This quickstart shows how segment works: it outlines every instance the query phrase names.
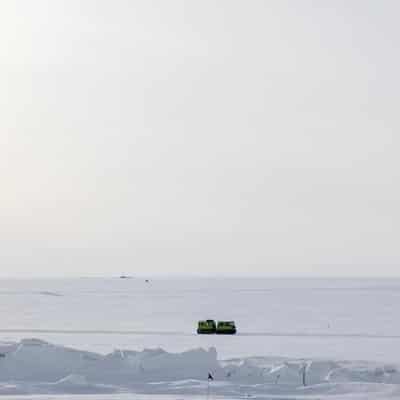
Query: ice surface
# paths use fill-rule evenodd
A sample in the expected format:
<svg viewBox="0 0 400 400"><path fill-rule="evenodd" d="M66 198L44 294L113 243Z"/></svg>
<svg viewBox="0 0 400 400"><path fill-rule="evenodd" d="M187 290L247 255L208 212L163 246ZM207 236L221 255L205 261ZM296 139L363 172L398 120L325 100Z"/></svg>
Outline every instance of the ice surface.
<svg viewBox="0 0 400 400"><path fill-rule="evenodd" d="M128 393L190 395L208 395L236 398L246 397L269 398L276 396L286 396L305 397L319 395L326 397L341 395L360 395L364 394L390 398L400 394L400 371L396 365L367 362L356 362L315 359L290 359L279 357L254 357L225 360L218 360L216 349L195 349L179 353L171 353L161 349L146 349L142 351L116 350L106 355L78 350L56 345L37 339L25 339L17 343L6 343L2 345L3 356L0 362L0 395L37 394L109 394ZM214 378L210 383L207 378L210 372Z"/></svg>
<svg viewBox="0 0 400 400"><path fill-rule="evenodd" d="M201 360L198 355L203 353L208 367L210 351L192 349L218 349L218 367L214 368L218 379L213 383L215 392L226 397L276 395L312 396L312 391L330 396L334 393L359 395L370 394L389 397L398 391L397 366L400 362L400 323L398 319L398 306L400 299L400 280L281 280L277 279L237 280L153 280L116 278L112 279L36 280L0 280L0 314L2 318L0 329L0 369L1 393L9 395L19 393L97 393L115 395L116 390L140 391L140 384L145 385L144 394L152 386L152 393L204 394L203 372L196 368ZM196 321L207 318L236 320L239 334L233 337L195 335ZM292 382L301 383L299 371L303 362L307 364L308 388L288 389ZM196 366L178 367L179 362L194 351L196 355ZM98 363L108 368L105 376L96 376ZM153 374L139 375L144 364ZM229 374L228 385L221 375L221 370ZM157 370L152 363L155 359L161 369ZM25 337L35 337L40 339L28 341ZM358 362L337 360L373 360ZM220 360L232 359L230 363Z"/></svg>

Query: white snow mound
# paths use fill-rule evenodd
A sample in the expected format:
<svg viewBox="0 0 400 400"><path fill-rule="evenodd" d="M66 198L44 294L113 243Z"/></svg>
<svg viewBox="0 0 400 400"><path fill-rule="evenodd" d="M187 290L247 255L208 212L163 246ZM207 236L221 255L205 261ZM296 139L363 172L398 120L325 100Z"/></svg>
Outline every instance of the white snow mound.
<svg viewBox="0 0 400 400"><path fill-rule="evenodd" d="M400 395L400 373L398 366L364 362L354 362L323 360L305 360L263 357L219 361L215 347L205 350L200 348L178 353L170 353L162 349L146 349L142 351L117 350L107 355L73 349L55 345L36 339L24 339L17 343L0 343L0 394L7 395L15 394L70 393L104 393L123 392L203 395L209 390L208 384L215 395L234 397L264 396L311 396L360 395L373 394L374 398L391 398ZM215 380L208 382L208 374L212 375Z"/></svg>

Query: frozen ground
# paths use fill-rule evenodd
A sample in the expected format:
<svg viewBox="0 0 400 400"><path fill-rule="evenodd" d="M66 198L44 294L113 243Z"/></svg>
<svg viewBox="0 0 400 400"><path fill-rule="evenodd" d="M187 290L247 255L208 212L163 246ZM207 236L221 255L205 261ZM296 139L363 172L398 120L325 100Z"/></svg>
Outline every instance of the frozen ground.
<svg viewBox="0 0 400 400"><path fill-rule="evenodd" d="M344 361L324 359L291 359L279 357L253 357L224 360L219 359L215 348L190 350L179 353L172 353L159 349L147 349L140 352L122 349L117 349L106 355L58 346L36 339L25 339L19 342L1 343L0 348L0 372L1 376L0 395L22 395L31 394L46 395L69 394L107 394L117 396L128 393L153 395L168 394L178 396L196 396L207 398L218 396L232 398L264 398L283 397L306 398L316 396L330 398L337 396L358 396L364 398L394 398L400 396L400 371L397 365L387 363ZM215 380L209 382L207 378L210 372Z"/></svg>
<svg viewBox="0 0 400 400"><path fill-rule="evenodd" d="M96 394L96 398L118 399L133 398L123 392L136 392L135 399L164 394L175 400L188 395L204 397L207 389L204 374L211 369L217 378L212 384L212 396L270 398L384 398L399 397L400 329L398 306L400 298L400 281L394 280L152 280L147 284L143 279L77 279L66 280L0 281L0 311L2 318L0 333L4 357L0 357L0 393L10 396L18 394L41 394L40 400L54 398L61 393ZM203 318L235 319L240 333L236 337L198 336L194 334L196 320ZM149 363L152 357L158 370L149 374L144 362ZM302 368L306 368L307 388L302 387ZM34 337L56 344L49 344L39 341L19 340ZM61 344L76 350L64 349ZM154 350L142 352L146 347Z"/></svg>

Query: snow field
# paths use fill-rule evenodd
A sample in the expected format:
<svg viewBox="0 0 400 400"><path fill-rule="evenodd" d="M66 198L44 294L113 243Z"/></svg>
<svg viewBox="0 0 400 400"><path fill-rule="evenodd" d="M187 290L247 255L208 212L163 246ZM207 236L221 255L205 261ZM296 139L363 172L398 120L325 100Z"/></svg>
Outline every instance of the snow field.
<svg viewBox="0 0 400 400"><path fill-rule="evenodd" d="M358 362L311 359L290 359L279 357L254 357L219 360L216 349L195 349L179 353L170 353L160 349L147 349L142 351L116 350L106 355L78 350L56 345L37 339L25 339L18 342L0 343L0 395L65 394L119 394L124 393L184 395L206 395L209 385L213 395L234 398L246 397L271 398L284 395L305 398L318 395L326 397L339 396L375 396L374 398L391 398L400 394L400 370L397 365L368 362ZM214 381L207 382L208 373L212 374Z"/></svg>

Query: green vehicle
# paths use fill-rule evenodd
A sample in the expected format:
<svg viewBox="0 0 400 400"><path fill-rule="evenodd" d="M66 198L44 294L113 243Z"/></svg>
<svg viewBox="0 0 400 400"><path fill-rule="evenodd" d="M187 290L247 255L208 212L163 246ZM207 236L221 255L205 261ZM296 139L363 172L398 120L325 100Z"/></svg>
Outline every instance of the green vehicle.
<svg viewBox="0 0 400 400"><path fill-rule="evenodd" d="M236 334L237 330L236 329L235 322L233 321L219 321L216 328L216 334L224 334L231 335Z"/></svg>
<svg viewBox="0 0 400 400"><path fill-rule="evenodd" d="M198 322L197 334L215 334L216 332L216 324L214 320L202 320Z"/></svg>

